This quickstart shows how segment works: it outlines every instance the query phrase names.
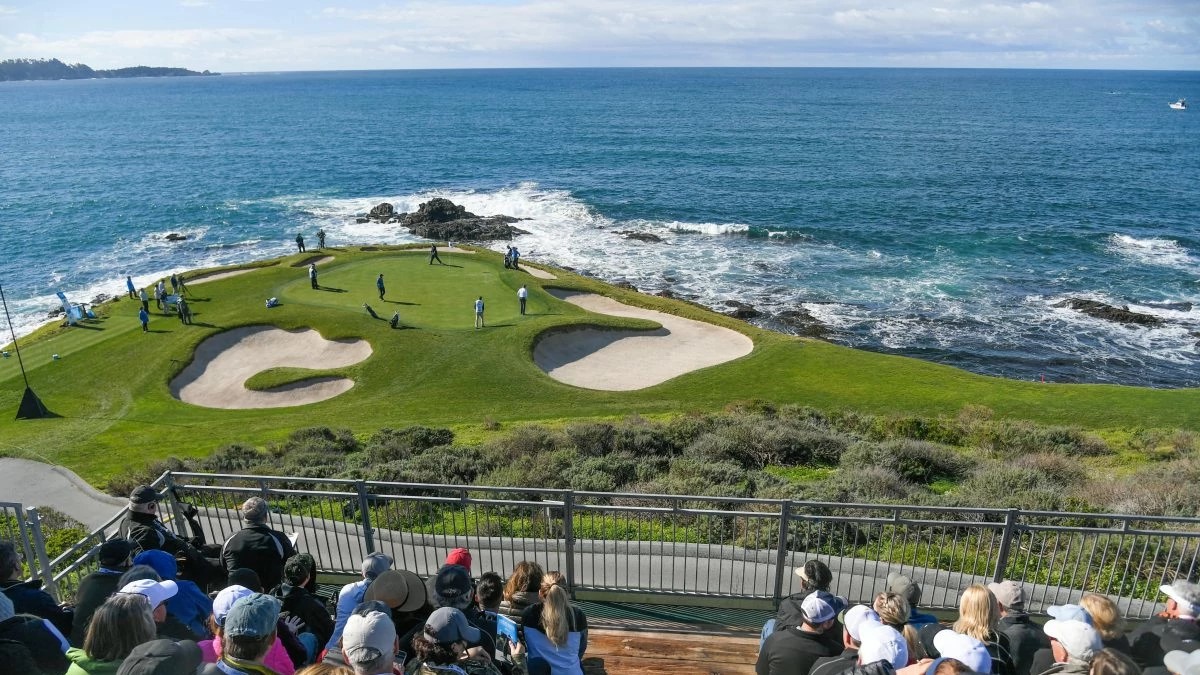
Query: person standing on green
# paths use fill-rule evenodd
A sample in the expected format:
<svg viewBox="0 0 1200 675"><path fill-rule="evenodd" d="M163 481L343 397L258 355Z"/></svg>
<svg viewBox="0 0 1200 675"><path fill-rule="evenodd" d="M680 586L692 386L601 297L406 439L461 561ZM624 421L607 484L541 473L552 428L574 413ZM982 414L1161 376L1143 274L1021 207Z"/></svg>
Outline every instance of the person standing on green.
<svg viewBox="0 0 1200 675"><path fill-rule="evenodd" d="M439 257L436 242L435 244L431 244L429 260L429 265L432 265L435 260L440 264L444 264Z"/></svg>
<svg viewBox="0 0 1200 675"><path fill-rule="evenodd" d="M322 249L325 247L326 235L325 231L320 228L316 234L317 237L318 249Z"/></svg>
<svg viewBox="0 0 1200 675"><path fill-rule="evenodd" d="M484 316L485 304L481 295L474 303L475 315L475 328L478 329L484 326Z"/></svg>
<svg viewBox="0 0 1200 675"><path fill-rule="evenodd" d="M149 314L146 308L143 306L138 313L138 317L141 324L142 330L146 334L148 331Z"/></svg>
<svg viewBox="0 0 1200 675"><path fill-rule="evenodd" d="M520 315L526 315L526 308L528 293L526 285L522 285L517 293L519 303Z"/></svg>
<svg viewBox="0 0 1200 675"><path fill-rule="evenodd" d="M376 281L376 285L379 293L379 298L382 302L384 300L385 292L385 287L384 278L382 273L380 273Z"/></svg>
<svg viewBox="0 0 1200 675"><path fill-rule="evenodd" d="M304 239L301 232L296 235L295 241L299 252L305 252L305 248Z"/></svg>

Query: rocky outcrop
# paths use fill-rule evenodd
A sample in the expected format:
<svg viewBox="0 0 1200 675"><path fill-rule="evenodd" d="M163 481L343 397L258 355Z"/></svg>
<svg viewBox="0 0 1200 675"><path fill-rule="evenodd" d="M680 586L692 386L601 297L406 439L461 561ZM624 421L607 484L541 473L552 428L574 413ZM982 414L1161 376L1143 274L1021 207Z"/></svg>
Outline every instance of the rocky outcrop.
<svg viewBox="0 0 1200 675"><path fill-rule="evenodd" d="M746 320L763 316L761 312L751 305L733 300L728 300L724 302L725 306L733 308L727 315L738 319Z"/></svg>
<svg viewBox="0 0 1200 675"><path fill-rule="evenodd" d="M652 233L627 230L622 231L616 231L615 234L621 235L627 239L636 240L648 243L665 243L664 239Z"/></svg>
<svg viewBox="0 0 1200 675"><path fill-rule="evenodd" d="M627 280L622 279L612 282L612 285L616 287L637 292L638 292L638 288L633 284Z"/></svg>
<svg viewBox="0 0 1200 675"><path fill-rule="evenodd" d="M188 236L183 234L177 233L170 233L165 235L164 239L173 242L184 241L188 239Z"/></svg>
<svg viewBox="0 0 1200 675"><path fill-rule="evenodd" d="M1153 315L1131 311L1127 306L1117 307L1093 300L1078 298L1069 298L1055 304L1054 307L1068 307L1092 317L1129 325L1138 325L1148 327L1159 327L1167 323L1162 319Z"/></svg>
<svg viewBox="0 0 1200 675"><path fill-rule="evenodd" d="M435 198L421 204L415 213L399 213L391 203L380 203L367 214L356 218L357 222L397 223L409 229L413 234L428 239L474 241L499 240L511 240L513 236L528 233L511 225L521 219L505 215L479 216L445 198Z"/></svg>
<svg viewBox="0 0 1200 675"><path fill-rule="evenodd" d="M823 338L828 335L830 329L817 319L806 309L801 307L790 310L786 310L775 315L775 319L790 333L806 337Z"/></svg>

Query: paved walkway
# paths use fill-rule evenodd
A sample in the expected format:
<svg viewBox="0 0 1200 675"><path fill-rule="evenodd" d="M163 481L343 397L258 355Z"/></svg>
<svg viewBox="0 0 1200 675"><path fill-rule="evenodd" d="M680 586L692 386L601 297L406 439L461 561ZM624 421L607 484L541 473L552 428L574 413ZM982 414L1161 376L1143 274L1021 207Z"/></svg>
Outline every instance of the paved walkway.
<svg viewBox="0 0 1200 675"><path fill-rule="evenodd" d="M81 522L91 530L103 524L125 505L126 500L109 496L96 490L67 468L29 460L14 458L0 458L0 500L20 503L26 507L51 507Z"/></svg>

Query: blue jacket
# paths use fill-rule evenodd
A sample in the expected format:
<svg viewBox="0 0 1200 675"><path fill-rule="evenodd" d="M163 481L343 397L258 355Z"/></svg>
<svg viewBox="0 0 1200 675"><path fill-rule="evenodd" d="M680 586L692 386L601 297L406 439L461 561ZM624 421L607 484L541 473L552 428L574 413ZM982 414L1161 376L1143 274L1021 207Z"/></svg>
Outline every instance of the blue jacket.
<svg viewBox="0 0 1200 675"><path fill-rule="evenodd" d="M20 580L11 580L0 583L0 589L9 599L12 603L16 614L31 614L48 620L64 635L70 635L73 618L73 610L65 610L55 601L53 597L42 589L43 581L38 579L28 581Z"/></svg>
<svg viewBox="0 0 1200 675"><path fill-rule="evenodd" d="M134 559L134 563L148 565L154 569L162 579L175 581L178 587L178 593L167 601L167 613L174 616L196 635L202 637L210 635L207 625L207 621L213 610L212 600L193 582L177 578L178 568L176 560L172 555L160 550L149 550L138 554Z"/></svg>

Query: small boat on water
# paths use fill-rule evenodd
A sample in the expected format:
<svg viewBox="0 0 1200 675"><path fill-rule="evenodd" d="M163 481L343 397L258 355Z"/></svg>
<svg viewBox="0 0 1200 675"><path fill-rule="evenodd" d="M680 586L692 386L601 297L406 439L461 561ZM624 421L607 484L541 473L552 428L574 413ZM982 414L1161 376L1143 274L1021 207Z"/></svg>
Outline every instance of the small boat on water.
<svg viewBox="0 0 1200 675"><path fill-rule="evenodd" d="M1169 107L1174 110L1187 110L1187 103L1186 99L1181 98L1175 102L1169 103Z"/></svg>

